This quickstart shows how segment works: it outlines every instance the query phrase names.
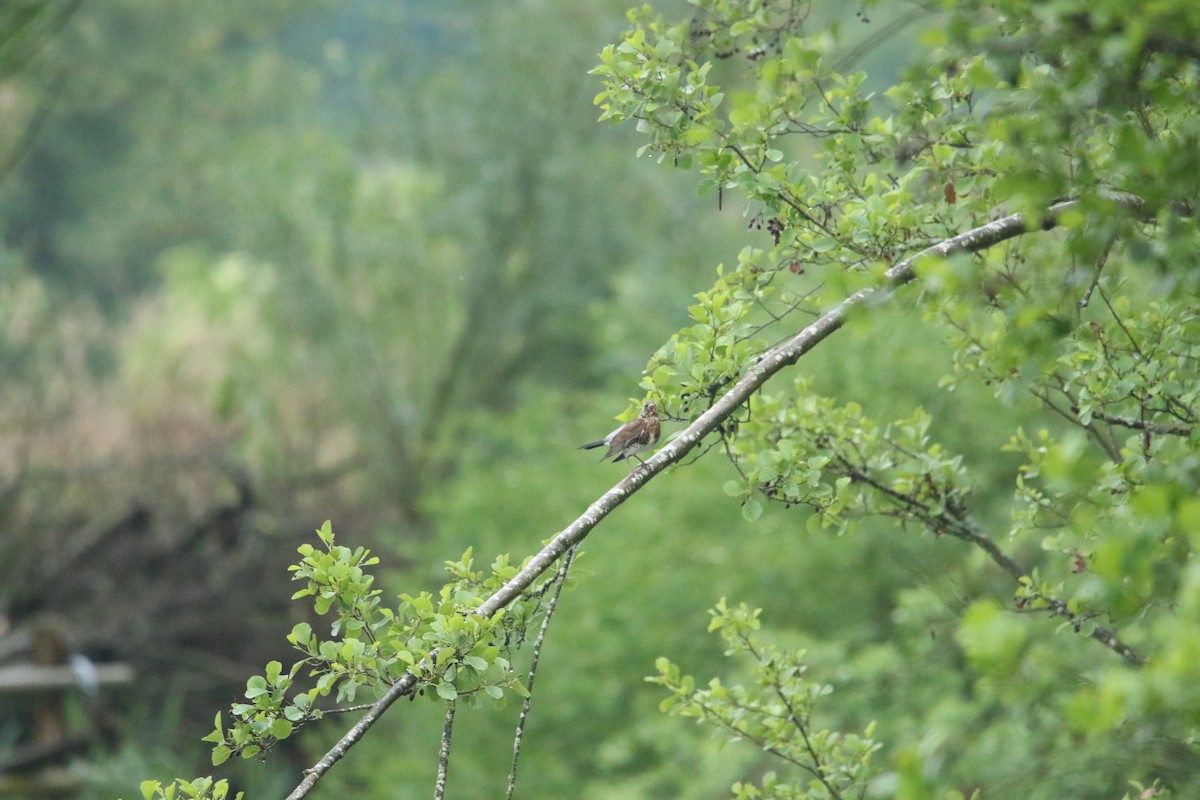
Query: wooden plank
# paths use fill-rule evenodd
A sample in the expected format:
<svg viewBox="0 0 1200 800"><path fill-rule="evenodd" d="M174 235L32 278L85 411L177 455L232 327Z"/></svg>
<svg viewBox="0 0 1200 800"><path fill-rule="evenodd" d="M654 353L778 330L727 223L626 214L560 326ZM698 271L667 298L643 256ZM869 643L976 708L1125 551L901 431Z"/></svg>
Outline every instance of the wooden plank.
<svg viewBox="0 0 1200 800"><path fill-rule="evenodd" d="M58 665L14 664L0 667L0 695L62 690L85 687L78 673L70 667ZM124 663L106 663L91 665L95 686L125 685L133 682L134 674L132 667Z"/></svg>

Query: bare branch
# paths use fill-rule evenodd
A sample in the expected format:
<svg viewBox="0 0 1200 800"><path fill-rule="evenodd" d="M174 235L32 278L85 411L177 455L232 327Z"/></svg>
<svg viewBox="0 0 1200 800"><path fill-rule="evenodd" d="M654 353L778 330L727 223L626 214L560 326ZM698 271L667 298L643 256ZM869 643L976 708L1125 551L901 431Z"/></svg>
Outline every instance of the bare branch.
<svg viewBox="0 0 1200 800"><path fill-rule="evenodd" d="M1098 419L1111 425L1140 430L1159 435L1184 436L1189 436L1193 429L1189 426L1177 426L1145 421L1117 415L1111 415L1093 411L1092 414L1093 418ZM1072 411L1078 411L1078 407L1073 406Z"/></svg>
<svg viewBox="0 0 1200 800"><path fill-rule="evenodd" d="M576 551L572 548L562 561L554 581L554 590L547 604L546 610L534 645L525 696L519 716L514 736L513 759L508 780L505 800L511 800L515 791L521 744L527 719L530 711L535 678L542 648L548 628Z"/></svg>
<svg viewBox="0 0 1200 800"><path fill-rule="evenodd" d="M416 683L416 677L409 672L395 683L370 709L326 754L320 761L305 773L305 777L297 787L287 796L286 800L299 800L307 795L328 770L348 752L362 737L395 700L404 695L412 693Z"/></svg>
<svg viewBox="0 0 1200 800"><path fill-rule="evenodd" d="M454 717L456 708L456 702L452 700L447 702L444 720L443 730L439 752L438 766L434 800L443 800L445 792L447 777Z"/></svg>

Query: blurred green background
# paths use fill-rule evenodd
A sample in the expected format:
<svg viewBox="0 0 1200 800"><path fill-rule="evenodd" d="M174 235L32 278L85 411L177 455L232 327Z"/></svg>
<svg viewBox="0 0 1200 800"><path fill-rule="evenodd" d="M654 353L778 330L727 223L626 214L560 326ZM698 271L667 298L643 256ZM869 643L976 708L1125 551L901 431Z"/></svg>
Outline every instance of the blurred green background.
<svg viewBox="0 0 1200 800"><path fill-rule="evenodd" d="M284 633L309 612L293 602L286 567L325 518L344 543L376 550L386 597L440 585L442 563L474 545L477 559L528 555L624 473L574 448L608 431L633 397L646 358L686 321L687 302L751 236L741 206L695 196L694 177L636 157L637 132L597 124L590 67L623 27L625 3L272 0L266 3L45 0L0 6L0 617L8 640L48 630L70 651L135 667L133 685L68 701L66 725L95 734L64 763L86 797L136 796L140 779L213 773L201 735L267 659L291 660ZM754 750L720 749L711 735L656 711L662 693L642 681L663 654L704 676L726 670L717 641L704 636L708 607L723 595L759 607L784 643L808 646L813 666L848 691L835 721L860 726L877 717L901 731L934 689L958 687L953 631L963 583L991 574L964 546L879 529L840 539L806 533L804 513L772 508L752 527L720 492L733 470L716 454L657 479L589 538L545 650L521 774L524 797L724 797L731 781L758 768ZM961 415L991 397L946 399L930 381L947 363L936 343L901 349L916 324L883 311L804 363L820 392L859 399L873 414L902 414L919 402L946 425L946 443L994 470L1007 469L985 414ZM420 702L395 708L365 744L334 769L316 797L393 798L431 789L441 708ZM512 709L461 711L450 785L461 798L498 797L511 755ZM217 769L255 796L282 795L344 727L336 718L260 762ZM28 743L36 708L15 694L0 696L0 762Z"/></svg>

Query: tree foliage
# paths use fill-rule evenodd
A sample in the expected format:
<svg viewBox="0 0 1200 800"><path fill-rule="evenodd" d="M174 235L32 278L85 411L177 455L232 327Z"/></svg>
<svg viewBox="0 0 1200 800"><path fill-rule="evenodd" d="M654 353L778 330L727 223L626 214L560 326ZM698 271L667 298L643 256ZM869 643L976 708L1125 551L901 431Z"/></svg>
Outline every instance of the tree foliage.
<svg viewBox="0 0 1200 800"><path fill-rule="evenodd" d="M882 270L945 238L1015 211L1049 226L976 254L921 260L913 266L921 289L903 294L926 331L953 348L949 368L931 377L947 393L982 383L994 402L955 409L955 417L1015 414L1004 449L1022 461L1004 477L972 461L945 440L954 418L934 419L919 407L899 418L876 418L856 401L813 396L809 380L764 391L722 435L742 478L726 488L753 518L769 500L814 508L809 525L844 532L880 515L906 530L957 536L973 543L1013 579L1011 602L999 603L989 590L965 599L956 637L974 677L964 693L966 729L897 769L929 787L992 786L1000 773L1026 796L1119 792L1124 781L1161 779L1185 794L1195 790L1194 724L1188 697L1194 639L1195 461L1198 369L1195 243L1198 54L1191 45L1200 20L1186 3L967 3L948 6L923 23L920 52L895 86L868 92L866 74L839 70L837 38L812 26L815 2L699 2L691 18L669 23L645 6L630 13L633 30L602 54L604 116L636 120L648 139L642 151L701 174L701 189L745 195L754 229L764 228L771 242L747 248L691 311L695 321L652 360L644 386L678 414L693 416L764 354L792 309L818 307L878 281ZM1043 626L1022 624L1012 612L1049 616L1117 653L1087 652ZM1082 759L1106 764L1082 779L1062 767ZM858 327L883 343L887 326L864 318ZM996 748L992 765L979 760L980 739ZM1076 203L1052 219L1047 209L1065 197ZM1020 777L1034 751L1044 769ZM913 709L932 723L937 708Z"/></svg>
<svg viewBox="0 0 1200 800"><path fill-rule="evenodd" d="M601 116L638 126L642 155L696 174L700 192L722 213L744 213L745 247L687 307L688 322L650 357L640 387L686 429L530 559L495 558L491 571L476 571L469 556L448 565L455 580L437 592L407 592L393 608L378 596L367 551L336 545L327 526L293 571L318 614L334 614L329 635L309 621L292 627L293 666L272 661L210 735L215 761L253 756L370 692L369 726L399 697L421 692L439 704L524 693L512 650L541 609L539 575L630 495L692 452L710 457L671 472L688 509L621 507L641 536L596 561L595 623L572 641L580 665L656 664L662 708L755 746L726 752L737 798L1191 797L1200 789L1196 740L1200 513L1196 466L1200 364L1196 230L1200 13L1182 1L992 0L912 9L865 2L851 21L817 0L692 0L688 15L672 20L647 5L628 12L629 30L599 55ZM268 360L299 367L318 351L327 367L317 408L384 404L393 414L373 443L398 453L384 481L411 488L402 505L439 523L482 551L586 501L576 471L551 454L538 473L505 471L574 430L543 385L526 391L528 406L450 433L436 428L449 401L483 404L539 351L555 350L544 376L596 342L575 325L596 265L558 257L573 226L589 231L586 249L616 259L625 251L582 222L590 205L577 196L570 144L549 134L557 119L544 98L523 97L539 144L509 160L523 127L467 137L488 155L473 163L445 137L422 141L424 163L358 172L349 156L337 160L339 213L325 221L312 203L285 228L302 237L316 218L330 226L256 263L230 256L209 274L204 256L175 252L177 299L220 295L221 324L271 341L261 353L244 332L225 343L247 357L215 396L247 411L283 391L256 381ZM546 784L560 791L588 775L592 792L710 796L679 759L709 746L635 715L618 734L545 760L567 763ZM392 286L379 227L409 224L427 247L407 267L432 266L446 296L456 256L495 257L450 308L422 319L422 279ZM728 677L695 680L684 660L705 661L677 625L701 592L720 587L710 623L732 657ZM564 731L586 734L634 689L584 677L549 710ZM423 204L474 210L433 235L400 200L424 188ZM866 74L857 58L886 40L907 42L903 63ZM225 794L227 785L206 780L143 785L145 796ZM374 364L418 365L431 347L443 360L416 389ZM396 785L394 743L349 779ZM297 792L307 791L366 731L361 721L310 772ZM492 167L479 185L514 202L481 202L477 185L443 200L475 162ZM738 505L740 520L715 522L717 486ZM245 309L262 307L283 324L267 335ZM308 291L276 297L276 281L297 276ZM453 92L476 98L471 80L451 74ZM687 534L677 547L660 535L676 524ZM324 336L340 318L349 320L331 346ZM449 445L468 441L471 452L451 459ZM372 426L349 437L370 449ZM275 264L299 252L297 274ZM170 340L150 327L144 348ZM624 607L633 624L605 626Z"/></svg>
<svg viewBox="0 0 1200 800"><path fill-rule="evenodd" d="M236 723L227 732L218 713L215 730L205 739L214 743L213 764L221 764L232 755L252 759L288 737L297 729L325 715L317 701L333 694L338 705L353 703L361 689L378 695L407 676L413 683L408 693L431 694L448 702L483 694L498 700L507 688L524 695L524 688L512 670L506 653L523 640L528 617L538 611L540 592L529 595L530 603L514 602L487 618L468 613L516 572L501 557L488 574L474 569L470 551L446 567L456 580L436 594L401 595L398 610L383 605L366 568L379 562L365 550L336 545L328 521L317 533L322 549L306 544L299 549L303 560L292 568L293 578L306 584L292 598L312 597L317 615L335 614L328 639L317 634L309 623L296 624L287 639L304 657L285 670L280 662L269 662L263 675L249 678L244 695L249 702L236 704L230 709ZM298 675L313 684L302 691L294 683Z"/></svg>

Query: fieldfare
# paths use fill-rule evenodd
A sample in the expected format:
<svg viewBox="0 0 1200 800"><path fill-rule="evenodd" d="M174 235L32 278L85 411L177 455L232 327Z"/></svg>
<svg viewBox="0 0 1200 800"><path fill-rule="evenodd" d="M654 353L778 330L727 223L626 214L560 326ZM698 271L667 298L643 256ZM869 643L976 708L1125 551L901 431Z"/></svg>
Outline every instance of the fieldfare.
<svg viewBox="0 0 1200 800"><path fill-rule="evenodd" d="M610 458L615 462L635 457L637 453L653 446L659 440L661 431L659 419L655 403L647 400L643 406L639 417L619 427L602 439L583 445L578 449L591 449L607 445L608 449L601 461Z"/></svg>

